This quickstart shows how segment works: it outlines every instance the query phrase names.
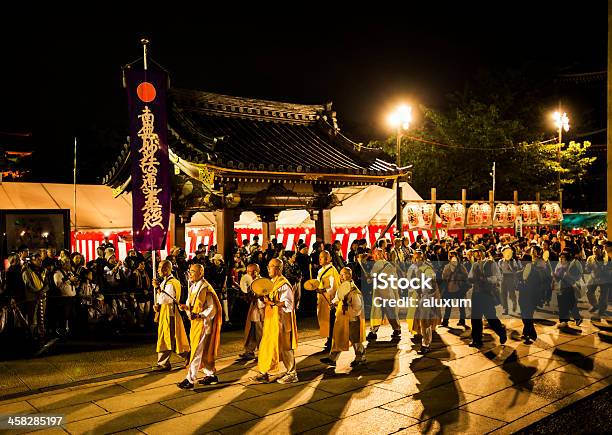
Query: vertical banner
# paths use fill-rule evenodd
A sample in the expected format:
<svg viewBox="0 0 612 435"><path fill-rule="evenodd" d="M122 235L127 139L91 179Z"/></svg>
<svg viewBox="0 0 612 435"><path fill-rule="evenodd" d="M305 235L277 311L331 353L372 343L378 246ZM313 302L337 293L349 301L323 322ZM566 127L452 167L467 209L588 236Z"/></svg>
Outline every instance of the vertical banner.
<svg viewBox="0 0 612 435"><path fill-rule="evenodd" d="M132 174L133 232L134 249L141 250L164 250L169 223L171 192L167 134L166 103L166 91L167 77L164 72L152 70L137 70L129 68L125 70L129 117L129 130L131 150Z"/></svg>

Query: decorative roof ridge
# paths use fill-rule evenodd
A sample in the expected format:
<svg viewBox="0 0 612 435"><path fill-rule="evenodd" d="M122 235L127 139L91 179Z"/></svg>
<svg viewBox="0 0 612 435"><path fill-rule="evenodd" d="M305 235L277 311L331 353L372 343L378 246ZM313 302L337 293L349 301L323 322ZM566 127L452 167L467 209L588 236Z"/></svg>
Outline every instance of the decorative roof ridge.
<svg viewBox="0 0 612 435"><path fill-rule="evenodd" d="M178 102L178 106L227 116L250 117L265 119L270 119L302 123L316 121L326 113L329 105L309 105L268 100L238 97L193 90L172 88L170 92L171 98Z"/></svg>

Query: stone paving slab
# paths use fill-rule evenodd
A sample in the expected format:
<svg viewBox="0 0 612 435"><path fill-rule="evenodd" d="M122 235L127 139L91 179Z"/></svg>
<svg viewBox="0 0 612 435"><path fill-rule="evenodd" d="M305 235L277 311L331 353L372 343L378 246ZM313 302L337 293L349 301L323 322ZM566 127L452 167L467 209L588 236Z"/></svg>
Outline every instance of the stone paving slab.
<svg viewBox="0 0 612 435"><path fill-rule="evenodd" d="M410 417L380 408L374 408L364 412L350 416L334 422L306 431L304 435L345 434L366 435L387 434L394 433L404 428L412 426L420 422Z"/></svg>
<svg viewBox="0 0 612 435"><path fill-rule="evenodd" d="M502 421L471 413L461 410L453 410L436 417L419 423L397 432L397 434L407 435L412 434L481 434L490 432L501 427L506 423Z"/></svg>
<svg viewBox="0 0 612 435"><path fill-rule="evenodd" d="M121 400L127 400L123 395L131 392L117 384L113 385L97 386L90 388L84 388L76 391L72 390L64 392L58 392L55 394L47 394L41 397L37 398L28 399L28 402L42 412L48 412L55 409L65 407L72 405L90 402L107 398L113 398Z"/></svg>
<svg viewBox="0 0 612 435"><path fill-rule="evenodd" d="M415 418L422 421L457 408L460 405L480 399L482 397L473 394L467 393L461 390L457 383L452 382L432 389L423 391L402 399L384 405L383 408Z"/></svg>
<svg viewBox="0 0 612 435"><path fill-rule="evenodd" d="M553 400L547 399L536 394L532 394L528 389L519 387L510 387L483 398L468 403L460 407L460 409L477 414L485 416L491 416L502 421L511 422L527 414L540 409L552 402Z"/></svg>
<svg viewBox="0 0 612 435"><path fill-rule="evenodd" d="M305 407L299 407L292 410L284 411L269 415L265 417L247 421L237 425L220 429L221 434L233 434L237 435L248 434L289 434L306 432L314 427L320 426L334 420L334 418Z"/></svg>
<svg viewBox="0 0 612 435"><path fill-rule="evenodd" d="M559 331L553 326L538 326L539 338L531 347L511 338L505 346L500 346L495 336L488 336L485 347L480 350L467 347L469 331L439 329L430 354L421 357L406 332L398 342L390 341L390 328L384 326L379 332L379 342L368 346L366 367L352 370L349 365L354 357L352 351L342 354L335 369L321 364L323 340L317 337L300 343L297 360L300 382L296 384L256 384L250 379L257 374L255 362L237 362L234 356L221 357L218 361L219 384L183 392L175 384L184 378L184 368L162 373L130 373L81 385L70 383L65 387L0 401L0 412L40 412L49 410L66 414L68 421L64 428L70 433L202 433L388 433L398 431L402 433L511 433L611 384L612 380L612 347L597 336L598 330L585 321L580 334ZM511 337L516 336L521 320L506 321ZM51 366L58 372L49 376L65 376L66 369L55 361ZM114 361L115 367L124 368L128 361ZM36 365L26 365L21 373L29 373ZM78 370L72 369L70 377L75 378Z"/></svg>
<svg viewBox="0 0 612 435"><path fill-rule="evenodd" d="M159 419L160 421L156 423L139 427L142 432L152 435L164 435L176 433L206 433L234 425L257 418L257 416L230 405L200 411L192 414L180 416L173 418Z"/></svg>
<svg viewBox="0 0 612 435"><path fill-rule="evenodd" d="M167 420L179 414L162 405L157 403L134 409L105 415L75 422L70 422L63 427L70 433L84 433L103 434L112 433L158 422Z"/></svg>
<svg viewBox="0 0 612 435"><path fill-rule="evenodd" d="M388 403L406 397L402 394L378 388L372 386L366 387L358 391L345 393L312 403L305 405L309 408L336 418L342 418L384 405Z"/></svg>

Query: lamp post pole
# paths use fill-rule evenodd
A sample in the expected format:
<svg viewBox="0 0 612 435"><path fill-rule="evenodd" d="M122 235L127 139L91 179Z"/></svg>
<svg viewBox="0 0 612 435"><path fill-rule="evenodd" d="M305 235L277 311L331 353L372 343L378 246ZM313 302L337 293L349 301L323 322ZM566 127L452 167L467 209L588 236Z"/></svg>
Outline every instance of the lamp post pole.
<svg viewBox="0 0 612 435"><path fill-rule="evenodd" d="M396 184L396 233L398 237L402 237L403 233L403 220L402 193L402 189L400 183L400 177L398 176ZM398 168L402 167L401 166L401 147L402 131L402 127L400 124L397 129L396 158L396 163Z"/></svg>
<svg viewBox="0 0 612 435"><path fill-rule="evenodd" d="M561 168L561 153L562 135L562 131L563 127L561 123L559 124L558 133L558 141L557 156L559 167L559 169ZM558 173L557 187L560 205L560 209L563 210L562 207L562 202L561 204L562 198L561 184L560 177L561 171L559 170Z"/></svg>
<svg viewBox="0 0 612 435"><path fill-rule="evenodd" d="M569 131L569 119L567 113L563 113L559 110L553 114L553 119L555 120L555 124L558 130L558 136L557 159L559 167L557 181L557 187L559 199L559 204L562 211L562 199L561 176L561 156L562 138L562 134L563 130Z"/></svg>

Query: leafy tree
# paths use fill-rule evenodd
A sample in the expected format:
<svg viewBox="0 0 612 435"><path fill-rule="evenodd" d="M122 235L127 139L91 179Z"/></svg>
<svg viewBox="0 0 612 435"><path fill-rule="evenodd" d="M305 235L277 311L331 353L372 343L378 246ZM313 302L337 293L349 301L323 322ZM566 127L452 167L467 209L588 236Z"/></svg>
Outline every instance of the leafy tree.
<svg viewBox="0 0 612 435"><path fill-rule="evenodd" d="M561 171L563 186L576 185L580 188L589 168L596 158L587 155L590 143L581 144L572 142L561 150L561 167L557 160L557 143L543 141L544 135L520 120L504 116L499 107L494 104L487 104L470 96L455 94L451 100L451 107L446 113L422 106L423 122L417 129L406 132L402 140L402 164L413 164L413 187L427 198L430 187L437 187L439 198L448 199L459 198L461 189L466 188L470 199L488 199L488 191L492 189L492 178L490 174L493 162L496 162L496 198L509 200L513 197L513 191L518 190L521 198L535 198L536 191L542 192L542 199L557 199L557 173ZM370 146L379 146L391 154L395 154L397 137L393 136L386 140L370 142Z"/></svg>

